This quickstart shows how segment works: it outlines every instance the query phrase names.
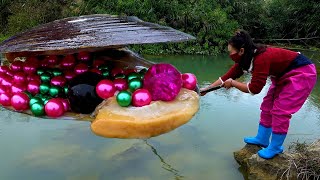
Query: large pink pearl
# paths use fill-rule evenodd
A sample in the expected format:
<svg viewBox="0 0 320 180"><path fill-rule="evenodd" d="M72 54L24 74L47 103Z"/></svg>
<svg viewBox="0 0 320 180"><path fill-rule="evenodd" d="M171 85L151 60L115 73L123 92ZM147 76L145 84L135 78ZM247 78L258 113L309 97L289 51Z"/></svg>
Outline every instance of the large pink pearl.
<svg viewBox="0 0 320 180"><path fill-rule="evenodd" d="M128 88L128 83L126 79L120 78L119 79L115 79L113 82L116 89L119 91L127 90Z"/></svg>
<svg viewBox="0 0 320 180"><path fill-rule="evenodd" d="M49 67L49 61L48 63L47 59L45 59L41 61L40 60L40 64L39 62L40 66L44 68Z"/></svg>
<svg viewBox="0 0 320 180"><path fill-rule="evenodd" d="M90 71L101 75L102 74L100 70L96 68L92 68L94 69L90 69Z"/></svg>
<svg viewBox="0 0 320 180"><path fill-rule="evenodd" d="M41 85L40 81L34 80L33 80L29 82L27 86L27 91L31 93L33 95L35 95L39 93L40 87L40 83Z"/></svg>
<svg viewBox="0 0 320 180"><path fill-rule="evenodd" d="M101 59L97 59L93 61L93 67L95 68L99 68L99 66L103 65L107 62Z"/></svg>
<svg viewBox="0 0 320 180"><path fill-rule="evenodd" d="M9 93L3 93L1 94L0 95L0 104L4 106L11 106L11 94Z"/></svg>
<svg viewBox="0 0 320 180"><path fill-rule="evenodd" d="M29 102L30 100L28 96L24 93L20 92L21 93L18 93L12 96L11 100L11 104L15 110L21 111L26 110L29 108Z"/></svg>
<svg viewBox="0 0 320 180"><path fill-rule="evenodd" d="M152 99L151 96L150 92L148 90L144 89L139 89L135 91L132 96L132 102L133 106L140 107L145 106L150 104Z"/></svg>
<svg viewBox="0 0 320 180"><path fill-rule="evenodd" d="M57 65L59 61L58 62L58 57L55 55L50 55L45 58L46 63L47 61L49 66L53 66Z"/></svg>
<svg viewBox="0 0 320 180"><path fill-rule="evenodd" d="M65 113L66 112L70 110L70 104L68 100L67 99L59 98L55 98L59 100L63 103L64 109Z"/></svg>
<svg viewBox="0 0 320 180"><path fill-rule="evenodd" d="M9 70L11 69L7 66L0 66L0 71L1 73L5 73Z"/></svg>
<svg viewBox="0 0 320 180"><path fill-rule="evenodd" d="M29 63L25 63L23 67L24 72L28 74L32 74L36 73L38 66L38 64L36 63L27 62Z"/></svg>
<svg viewBox="0 0 320 180"><path fill-rule="evenodd" d="M102 80L97 84L96 88L96 92L100 98L105 99L109 98L110 97L114 96L114 94L116 90L116 89L113 82L109 80L105 79L103 80Z"/></svg>
<svg viewBox="0 0 320 180"><path fill-rule="evenodd" d="M11 82L16 83L26 83L27 77L27 75L23 72L19 72L15 73L13 77L13 81Z"/></svg>
<svg viewBox="0 0 320 180"><path fill-rule="evenodd" d="M33 81L38 81L40 84L41 81L40 76L39 76L35 74L31 74L27 76L27 80L28 82Z"/></svg>
<svg viewBox="0 0 320 180"><path fill-rule="evenodd" d="M11 70L17 72L18 71L22 71L23 65L24 63L21 61L16 61L12 62L12 64L10 66Z"/></svg>
<svg viewBox="0 0 320 180"><path fill-rule="evenodd" d="M60 64L60 67L63 69L70 69L74 68L76 64L76 59L75 61L74 55L70 54L65 56Z"/></svg>
<svg viewBox="0 0 320 180"><path fill-rule="evenodd" d="M62 102L61 101L61 100L54 98L55 99L50 99L45 105L45 111L47 115L47 116L52 117L54 118L59 117L63 115L65 111L64 110L64 106Z"/></svg>
<svg viewBox="0 0 320 180"><path fill-rule="evenodd" d="M75 69L75 73L77 74L81 74L88 71L88 66L87 65L83 63L78 63L80 64L76 65Z"/></svg>
<svg viewBox="0 0 320 180"><path fill-rule="evenodd" d="M62 76L55 76L57 77L53 77L51 80L51 85L63 87L66 83L66 78Z"/></svg>
<svg viewBox="0 0 320 180"><path fill-rule="evenodd" d="M111 70L111 74L113 77L119 74L124 74L124 70L120 68L114 68Z"/></svg>
<svg viewBox="0 0 320 180"><path fill-rule="evenodd" d="M90 60L90 53L88 52L82 51L84 52L79 52L77 56L78 60L86 62Z"/></svg>
<svg viewBox="0 0 320 180"><path fill-rule="evenodd" d="M65 71L64 73L65 79L69 81L77 75L72 71Z"/></svg>
<svg viewBox="0 0 320 180"><path fill-rule="evenodd" d="M11 90L12 94L16 94L27 90L27 87L25 83L15 83L11 86Z"/></svg>
<svg viewBox="0 0 320 180"><path fill-rule="evenodd" d="M180 77L182 77L183 85L183 87L190 90L194 90L195 89L197 84L197 80L195 75L191 73L185 73Z"/></svg>
<svg viewBox="0 0 320 180"><path fill-rule="evenodd" d="M4 76L1 82L1 86L2 85L6 87L11 88L12 84L12 82L13 78L9 76L5 76L5 78Z"/></svg>

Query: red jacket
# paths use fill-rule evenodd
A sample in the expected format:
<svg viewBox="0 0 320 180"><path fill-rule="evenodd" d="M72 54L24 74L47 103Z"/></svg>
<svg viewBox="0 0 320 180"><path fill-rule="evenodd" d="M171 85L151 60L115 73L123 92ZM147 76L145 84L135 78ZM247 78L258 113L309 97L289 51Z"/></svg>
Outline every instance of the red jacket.
<svg viewBox="0 0 320 180"><path fill-rule="evenodd" d="M298 53L296 52L280 48L268 47L265 52L261 53L254 57L253 62L252 76L251 81L248 85L248 88L251 93L256 94L260 93L266 83L267 77L270 75L277 77L281 76L289 66L292 61L298 56ZM226 74L220 78L224 81L230 78L234 79L238 78L243 75L243 71L241 67L236 62L229 70Z"/></svg>

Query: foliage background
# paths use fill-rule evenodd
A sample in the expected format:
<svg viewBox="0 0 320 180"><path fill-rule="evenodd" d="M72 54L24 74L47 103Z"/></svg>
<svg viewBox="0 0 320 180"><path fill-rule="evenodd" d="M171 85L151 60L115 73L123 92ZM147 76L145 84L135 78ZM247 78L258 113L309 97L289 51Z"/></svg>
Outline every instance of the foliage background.
<svg viewBox="0 0 320 180"><path fill-rule="evenodd" d="M217 54L226 50L225 46L227 41L237 28L241 28L247 30L256 39L287 38L285 39L316 37L320 37L320 5L317 1L303 0L17 0L13 1L9 0L0 0L0 41L1 41L19 32L24 31L40 24L67 17L98 13L103 14L132 15L136 16L143 20L169 26L197 37L196 41L184 43L172 44L162 44L138 46L130 47L141 53L154 54ZM316 41L310 43L313 46L320 46ZM302 45L298 40L296 43Z"/></svg>

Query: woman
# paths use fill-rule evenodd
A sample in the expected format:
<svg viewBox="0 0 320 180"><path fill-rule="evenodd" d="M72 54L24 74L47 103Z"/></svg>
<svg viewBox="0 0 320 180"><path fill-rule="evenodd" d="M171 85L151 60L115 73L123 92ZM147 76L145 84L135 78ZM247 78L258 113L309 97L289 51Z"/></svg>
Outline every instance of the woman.
<svg viewBox="0 0 320 180"><path fill-rule="evenodd" d="M246 31L241 30L236 32L236 35L231 38L228 43L228 50L231 58L235 63L226 74L221 77L209 86L200 90L200 92L219 85L228 89L232 87L236 88L243 92L252 94L252 95L260 93L270 75L272 83L267 94L264 98L260 108L261 110L260 120L257 135L254 137L247 137L243 140L249 144L253 144L266 147L257 152L259 156L266 159L269 159L283 152L283 143L289 128L289 124L292 114L296 113L302 106L311 92L316 82L317 78L315 65L307 58L303 55L297 52L279 48L260 46L254 44L250 36ZM243 83L235 80L241 76L245 72L250 72L252 75L251 81L247 83ZM268 142L272 133L271 143ZM200 94L205 96L205 93Z"/></svg>

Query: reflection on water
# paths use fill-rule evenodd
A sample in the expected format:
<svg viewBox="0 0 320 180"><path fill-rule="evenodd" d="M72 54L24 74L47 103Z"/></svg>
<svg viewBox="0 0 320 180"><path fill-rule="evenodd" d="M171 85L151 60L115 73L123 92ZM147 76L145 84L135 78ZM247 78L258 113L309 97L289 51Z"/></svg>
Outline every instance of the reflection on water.
<svg viewBox="0 0 320 180"><path fill-rule="evenodd" d="M233 158L233 152L244 146L242 137L255 134L259 118L259 106L268 88L268 84L259 95L251 96L234 89L228 90L222 89L209 93L200 99L200 110L190 122L169 133L146 140L112 139L98 137L91 133L89 122L45 119L41 119L11 112L0 108L0 179L10 180L31 179L46 179L50 180L63 179L71 180L91 179L95 180L110 179L134 180L191 179L243 179L239 167ZM233 64L226 56L214 57L190 56L166 56L164 57L146 57L157 62L165 61L173 64L183 72L190 72L197 75L201 87L216 79ZM300 111L293 116L286 144L287 147L292 141L311 141L319 137L320 121L320 84L319 81L311 96ZM240 80L248 81L251 77L245 76Z"/></svg>

